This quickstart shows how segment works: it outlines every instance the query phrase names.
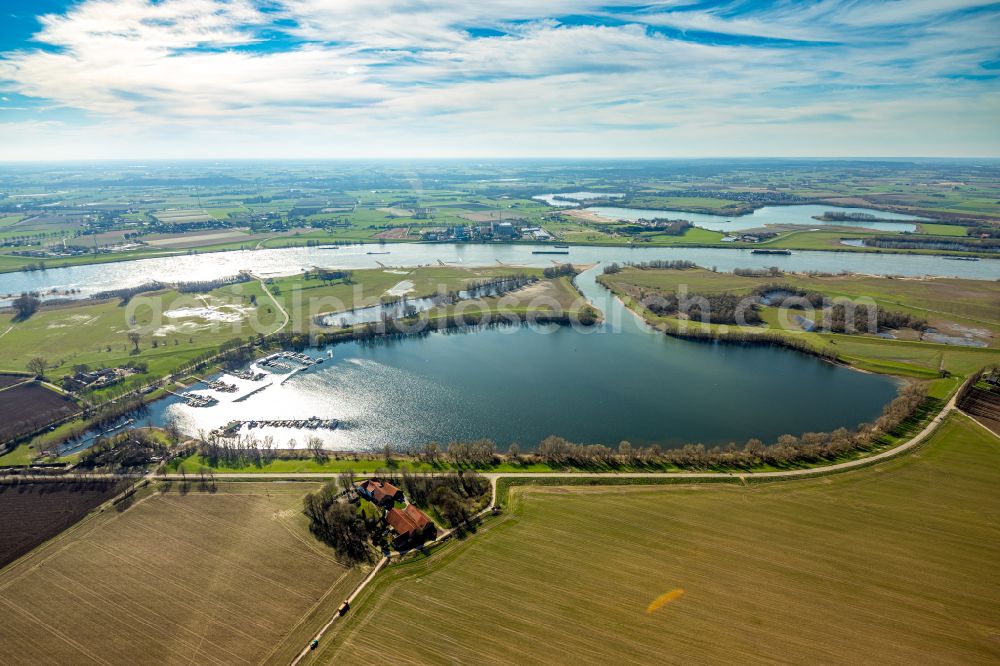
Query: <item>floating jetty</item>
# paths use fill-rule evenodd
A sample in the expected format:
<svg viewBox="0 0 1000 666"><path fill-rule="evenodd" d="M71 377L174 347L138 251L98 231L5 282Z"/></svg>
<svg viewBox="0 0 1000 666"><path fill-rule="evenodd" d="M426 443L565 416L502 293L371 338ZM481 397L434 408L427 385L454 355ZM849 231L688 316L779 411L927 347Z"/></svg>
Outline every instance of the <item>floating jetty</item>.
<svg viewBox="0 0 1000 666"><path fill-rule="evenodd" d="M251 381L261 381L266 377L265 373L256 372L246 369L241 369L230 372L231 375L240 379Z"/></svg>
<svg viewBox="0 0 1000 666"><path fill-rule="evenodd" d="M789 250L785 249L753 249L750 254L773 255L790 255L793 253Z"/></svg>
<svg viewBox="0 0 1000 666"><path fill-rule="evenodd" d="M290 369L293 367L281 361L290 361L299 365L300 368L308 367L322 362L322 359L314 359L304 354L297 352L282 351L267 356L257 361L258 365L266 367L276 367Z"/></svg>
<svg viewBox="0 0 1000 666"><path fill-rule="evenodd" d="M944 256L943 259L957 261L979 261L979 258L975 257L955 256Z"/></svg>
<svg viewBox="0 0 1000 666"><path fill-rule="evenodd" d="M557 255L569 255L569 250L536 250L531 253L535 255L544 255L548 254Z"/></svg>
<svg viewBox="0 0 1000 666"><path fill-rule="evenodd" d="M256 388L248 393L237 398L232 402L241 402L273 385L270 381L269 383Z"/></svg>
<svg viewBox="0 0 1000 666"><path fill-rule="evenodd" d="M239 389L236 385L223 382L218 380L200 379L200 381L210 388L221 392L230 393L234 393Z"/></svg>
<svg viewBox="0 0 1000 666"><path fill-rule="evenodd" d="M250 429L269 427L318 430L317 429L335 430L341 423L336 419L323 419L314 416L308 419L255 420L233 420L221 428L212 431L213 435L221 437L235 437L243 427Z"/></svg>
<svg viewBox="0 0 1000 666"><path fill-rule="evenodd" d="M215 397L193 394L184 394L180 396L184 399L187 405L193 407L210 407L215 405L219 402Z"/></svg>

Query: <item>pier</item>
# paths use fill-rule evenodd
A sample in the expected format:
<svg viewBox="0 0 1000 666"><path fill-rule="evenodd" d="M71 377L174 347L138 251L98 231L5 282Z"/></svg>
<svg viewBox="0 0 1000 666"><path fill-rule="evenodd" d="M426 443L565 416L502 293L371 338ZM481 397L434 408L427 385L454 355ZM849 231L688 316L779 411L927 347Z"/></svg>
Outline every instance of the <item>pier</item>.
<svg viewBox="0 0 1000 666"><path fill-rule="evenodd" d="M296 364L300 367L309 367L322 362L322 359L314 359L303 353L286 351L282 351L267 356L257 361L257 364L264 367L274 367L288 369L293 369L293 366L281 361L290 361Z"/></svg>
<svg viewBox="0 0 1000 666"><path fill-rule="evenodd" d="M215 398L210 396L206 396L188 393L189 394L181 394L168 389L163 389L168 393L184 400L187 405L193 407L208 407L216 405L219 401Z"/></svg>
<svg viewBox="0 0 1000 666"><path fill-rule="evenodd" d="M302 429L315 430L319 429L332 430L336 429L340 423L338 419L323 419L314 416L307 419L252 420L232 420L224 427L214 430L211 434L218 437L232 437L237 436L240 430L244 427L251 429L268 427Z"/></svg>

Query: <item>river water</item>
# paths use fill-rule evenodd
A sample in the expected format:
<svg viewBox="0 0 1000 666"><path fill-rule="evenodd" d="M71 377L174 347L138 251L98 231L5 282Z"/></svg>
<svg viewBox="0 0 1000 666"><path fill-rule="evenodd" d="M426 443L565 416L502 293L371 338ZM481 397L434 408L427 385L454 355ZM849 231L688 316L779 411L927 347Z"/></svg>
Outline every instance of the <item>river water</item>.
<svg viewBox="0 0 1000 666"><path fill-rule="evenodd" d="M875 274L955 276L976 279L1000 279L1000 260L954 261L930 255L846 252L795 251L790 255L753 255L751 251L726 248L638 248L595 246L573 246L567 255L533 254L537 250L552 250L552 245L506 244L448 244L402 243L378 247L379 254L369 254L377 246L310 247L238 251L174 256L106 264L85 265L36 271L0 274L0 304L4 304L4 296L21 292L78 289L77 297L85 297L101 291L136 286L154 281L207 281L233 275L244 269L263 276L291 275L314 267L351 269L376 268L381 264L410 267L443 263L470 266L486 266L498 263L539 267L551 265L553 261L581 263L639 262L657 259L682 259L727 272L739 267L776 267L788 271L847 271Z"/></svg>

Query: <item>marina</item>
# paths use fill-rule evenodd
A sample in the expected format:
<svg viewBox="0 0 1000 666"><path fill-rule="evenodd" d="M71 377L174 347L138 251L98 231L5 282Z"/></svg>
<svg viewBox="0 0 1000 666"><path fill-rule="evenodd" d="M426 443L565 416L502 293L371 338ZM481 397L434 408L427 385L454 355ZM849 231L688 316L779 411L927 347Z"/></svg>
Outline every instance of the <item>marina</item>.
<svg viewBox="0 0 1000 666"><path fill-rule="evenodd" d="M236 437L243 428L250 430L260 428L281 428L303 430L335 430L341 423L336 419L322 419L316 416L306 419L253 420L235 420L231 421L221 428L212 431L212 435L218 437Z"/></svg>

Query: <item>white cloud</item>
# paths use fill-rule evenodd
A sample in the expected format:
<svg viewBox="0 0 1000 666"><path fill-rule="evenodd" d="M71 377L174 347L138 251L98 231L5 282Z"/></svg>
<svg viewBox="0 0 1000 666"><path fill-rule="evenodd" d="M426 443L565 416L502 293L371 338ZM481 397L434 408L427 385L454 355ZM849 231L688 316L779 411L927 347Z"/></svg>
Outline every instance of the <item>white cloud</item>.
<svg viewBox="0 0 1000 666"><path fill-rule="evenodd" d="M215 151L220 155L281 150L288 154L397 152L566 154L570 136L589 154L685 154L816 153L831 150L883 154L903 150L898 137L912 126L914 142L931 147L927 128L947 97L949 120L963 129L946 133L960 150L1000 150L1000 139L987 114L997 111L996 83L963 81L995 52L996 15L942 18L941 4L919 1L780 3L768 11L672 9L689 3L657 2L636 13L626 2L503 0L487 3L414 0L385 0L377 5L357 0L283 0L276 14L261 11L255 0L87 0L64 15L46 16L36 39L58 49L22 49L0 54L0 87L62 107L86 111L92 119L82 126L25 125L23 136L14 136L21 124L0 125L0 138L10 150L28 140L100 150ZM268 50L261 35L277 16L299 44ZM701 42L664 36L656 27L722 33L735 39ZM795 48L740 41L740 36L836 43ZM596 24L562 25L560 15L590 13ZM501 36L474 37L470 28L496 28ZM825 126L837 129L836 142L816 133ZM950 10L980 4L968 0L948 5Z"/></svg>

